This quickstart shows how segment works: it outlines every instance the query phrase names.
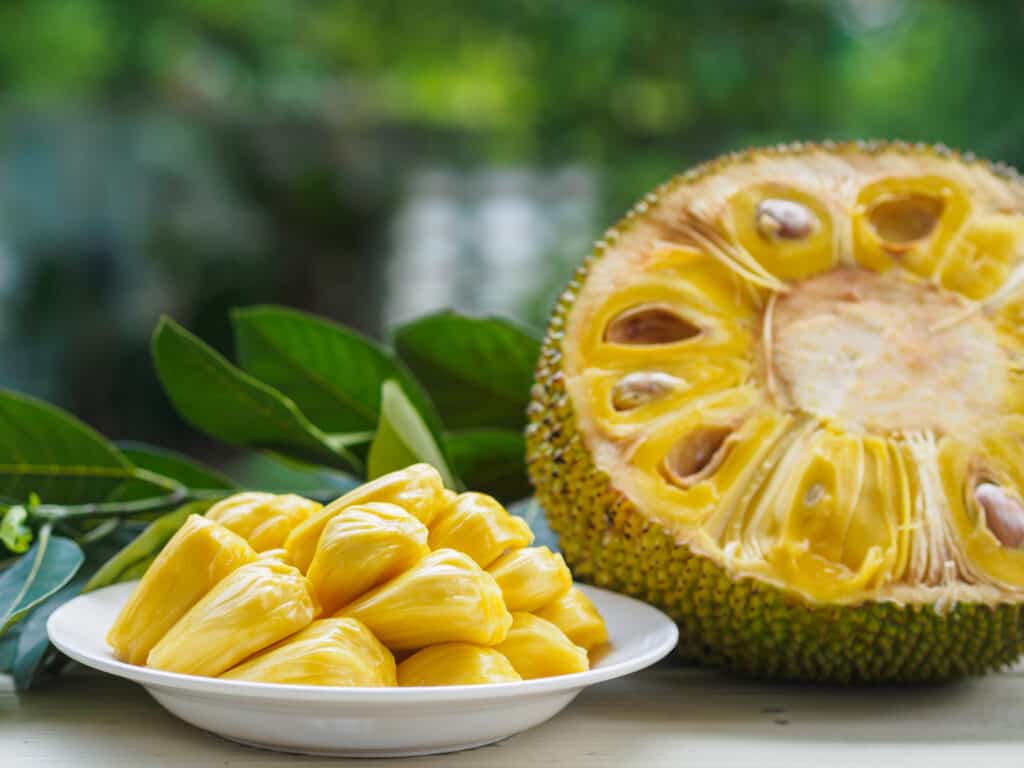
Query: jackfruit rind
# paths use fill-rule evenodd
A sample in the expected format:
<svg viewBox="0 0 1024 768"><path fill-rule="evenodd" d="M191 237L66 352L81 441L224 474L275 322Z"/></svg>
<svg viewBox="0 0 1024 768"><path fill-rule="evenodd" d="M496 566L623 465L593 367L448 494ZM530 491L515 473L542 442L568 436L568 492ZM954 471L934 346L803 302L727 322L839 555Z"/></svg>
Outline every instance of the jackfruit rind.
<svg viewBox="0 0 1024 768"><path fill-rule="evenodd" d="M149 653L146 665L165 671L204 676L218 676L249 656L304 628L312 622L318 610L304 576L294 567L269 559L250 563L235 570L223 579L200 600L172 627Z"/></svg>
<svg viewBox="0 0 1024 768"><path fill-rule="evenodd" d="M359 687L387 687L397 685L395 660L392 655L361 622L354 619L329 618L315 621L304 629L264 650L221 675L225 679L253 682L304 685Z"/></svg>
<svg viewBox="0 0 1024 768"><path fill-rule="evenodd" d="M469 492L458 495L450 505L435 518L430 527L429 545L432 549L451 548L468 554L482 567L486 568L508 549L528 546L533 540L533 535L528 525L522 518L509 514L497 500L485 494Z"/></svg>
<svg viewBox="0 0 1024 768"><path fill-rule="evenodd" d="M419 520L397 505L382 503L367 503L346 508L330 519L324 528L307 575L313 595L326 614L332 614L370 589L409 569L431 551L427 544L428 530Z"/></svg>
<svg viewBox="0 0 1024 768"><path fill-rule="evenodd" d="M167 543L145 573L106 636L116 657L123 661L138 665L144 664L150 651L182 616L222 579L239 567L256 559L256 553L243 538L217 523L198 515L190 515L184 524Z"/></svg>
<svg viewBox="0 0 1024 768"><path fill-rule="evenodd" d="M246 539L257 552L281 548L293 529L322 508L321 504L306 498L292 494L277 495L268 493L246 492L231 496L218 502L206 513L206 517L223 525Z"/></svg>
<svg viewBox="0 0 1024 768"><path fill-rule="evenodd" d="M294 529L285 542L291 560L301 571L305 573L313 559L320 536L327 522L345 508L360 504L375 502L392 503L401 507L428 526L436 515L449 504L451 499L437 470L428 464L417 464L395 472L382 476L351 491L325 507Z"/></svg>
<svg viewBox="0 0 1024 768"><path fill-rule="evenodd" d="M576 645L553 623L532 614L514 611L512 625L505 640L494 648L506 657L521 677L525 680L583 672L589 669L588 651Z"/></svg>
<svg viewBox="0 0 1024 768"><path fill-rule="evenodd" d="M448 549L440 549L427 556L411 569L365 594L344 608L338 615L360 619L392 651L416 650L427 646L453 642L465 642L482 645L494 645L505 638L512 620L503 600L500 588L491 575L482 569L466 554Z"/></svg>
<svg viewBox="0 0 1024 768"><path fill-rule="evenodd" d="M474 685L522 681L521 677L506 657L494 649L466 643L448 643L422 649L400 663L397 670L398 684L403 687L420 686Z"/></svg>
<svg viewBox="0 0 1024 768"><path fill-rule="evenodd" d="M563 595L533 612L539 617L547 620L559 627L573 643L589 651L608 642L609 638L605 622L589 598L578 587L574 587Z"/></svg>
<svg viewBox="0 0 1024 768"><path fill-rule="evenodd" d="M510 611L533 611L563 595L572 587L572 576L561 555L544 546L511 550L490 565L487 570L495 579L502 591L505 603Z"/></svg>
<svg viewBox="0 0 1024 768"><path fill-rule="evenodd" d="M1002 583L970 560L945 500L966 498L971 531L977 526L972 492L943 472L940 460L956 441L967 443L972 458L985 453L983 437L1020 410L1024 400L1008 363L1024 340L1017 327L1024 316L1013 288L1021 274L1020 249L1008 245L1024 218L1024 191L1015 173L937 148L892 144L826 144L755 150L713 161L657 189L607 235L576 275L555 310L539 362L527 436L530 477L576 577L637 596L663 608L681 624L681 652L687 657L760 677L841 681L936 680L989 671L1015 660L1024 648L1020 582ZM626 356L590 353L597 331L584 308L597 294L649 265L674 282L699 265L693 250L728 268L740 313L754 307L754 322L748 329L751 383L767 395L753 411L732 410L738 430L772 406L779 429L766 438L731 488L690 523L674 521L625 481L613 440L634 447L626 459L640 455L651 420L608 429L578 385L595 361L597 371L670 370L665 346L637 346ZM924 329L923 345L905 344L910 356L893 356L888 374L934 359L949 376L879 397L870 387L895 383L869 368L837 414L824 397L808 412L797 395L843 392L828 375L815 378L815 355L834 356L838 339L799 324L815 316L790 313L786 354L791 378L765 376L779 361L763 358L781 299L808 293L789 286L728 240L729 229L715 216L736 189L771 182L796 185L815 199L840 199L826 204L835 231L836 266L804 278L860 312L866 295L890 324L900 301L886 302L887 293L914 297L903 305L921 313L892 335L902 345L911 339L908 330ZM866 430L870 438L842 455L870 457L858 483L888 505L886 528L897 532L879 551L870 579L851 578L850 566L828 565L822 582L808 579L802 585L755 554L777 524L765 499L781 461L794 462L827 431L855 435ZM660 461L632 471L654 485L650 467L671 487L695 490L747 442L723 431L679 448L677 464L705 472L666 472ZM995 255L978 283L961 277L979 258L978 242ZM841 506L869 534L869 509L848 497ZM1012 561L1015 553L983 527L974 537ZM906 418L899 431L878 431L887 418ZM860 189L889 177L895 180L874 189L857 205ZM803 486L809 503L825 498L813 483ZM704 348L693 361L720 359ZM866 237L854 242L852 217ZM689 402L699 414L705 391ZM880 314L862 312L865 329ZM1006 497L1020 500L1018 487L1007 486ZM949 365L958 355L975 368ZM651 313L647 333L662 319ZM870 441L889 443L882 452Z"/></svg>

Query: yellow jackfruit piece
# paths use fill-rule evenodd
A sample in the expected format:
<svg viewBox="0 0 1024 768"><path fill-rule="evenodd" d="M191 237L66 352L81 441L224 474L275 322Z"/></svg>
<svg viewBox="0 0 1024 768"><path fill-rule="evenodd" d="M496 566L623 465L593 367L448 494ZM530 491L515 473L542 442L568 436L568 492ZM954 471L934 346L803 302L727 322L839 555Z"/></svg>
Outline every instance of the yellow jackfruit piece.
<svg viewBox="0 0 1024 768"><path fill-rule="evenodd" d="M497 500L485 494L469 492L459 495L452 504L433 521L430 531L429 544L432 549L451 548L468 554L482 567L486 568L507 549L528 546L534 539L529 527L523 519L509 514Z"/></svg>
<svg viewBox="0 0 1024 768"><path fill-rule="evenodd" d="M575 645L554 623L525 612L512 612L513 622L505 641L495 646L496 650L504 655L524 680L582 672L589 669L589 661L586 649Z"/></svg>
<svg viewBox="0 0 1024 768"><path fill-rule="evenodd" d="M608 642L608 634L604 620L588 597L579 589L574 587L563 595L534 612L536 616L551 622L561 629L573 643L589 651Z"/></svg>
<svg viewBox="0 0 1024 768"><path fill-rule="evenodd" d="M314 596L327 614L332 614L365 592L410 568L430 552L427 542L428 530L420 521L397 505L384 503L369 503L344 509L326 524L308 572L308 578Z"/></svg>
<svg viewBox="0 0 1024 768"><path fill-rule="evenodd" d="M355 505L376 502L392 503L401 507L428 526L433 519L450 501L439 473L432 466L425 464L416 464L401 470L385 475L357 488L323 508L300 525L291 533L285 543L292 562L305 573L313 558L322 532L328 521L342 510Z"/></svg>
<svg viewBox="0 0 1024 768"><path fill-rule="evenodd" d="M448 642L466 642L484 645L495 645L505 638L512 620L503 600L500 588L491 575L482 569L468 555L449 549L441 549L427 556L411 569L365 594L344 608L338 615L356 618L364 622L384 644L393 651L412 650Z"/></svg>
<svg viewBox="0 0 1024 768"><path fill-rule="evenodd" d="M464 643L450 643L425 648L406 659L398 666L397 674L399 686L426 686L471 685L520 681L522 679L507 658L492 648Z"/></svg>
<svg viewBox="0 0 1024 768"><path fill-rule="evenodd" d="M257 560L262 561L277 561L286 564L291 564L288 558L287 551L282 547L263 551L258 554Z"/></svg>
<svg viewBox="0 0 1024 768"><path fill-rule="evenodd" d="M533 611L548 603L567 592L572 586L572 576L561 555L553 552L547 547L531 547L508 551L487 569L494 577L502 591L505 603L510 611Z"/></svg>
<svg viewBox="0 0 1024 768"><path fill-rule="evenodd" d="M172 627L149 653L146 665L166 671L205 676L218 676L247 657L309 625L318 612L306 580L295 567L271 560L262 560L238 568L222 580L200 600Z"/></svg>
<svg viewBox="0 0 1024 768"><path fill-rule="evenodd" d="M191 515L166 545L148 569L109 631L106 639L118 659L137 665L144 664L150 651L176 622L222 579L239 567L253 560L257 555L244 539L221 525L198 515Z"/></svg>
<svg viewBox="0 0 1024 768"><path fill-rule="evenodd" d="M225 679L270 683L331 686L387 687L397 685L395 661L390 651L377 640L365 625L354 619L330 618L316 621L301 631L277 643L221 675Z"/></svg>
<svg viewBox="0 0 1024 768"><path fill-rule="evenodd" d="M247 492L234 495L219 502L206 513L206 517L219 523L242 536L258 552L282 547L292 530L322 508L321 504L294 494L277 495L268 493Z"/></svg>

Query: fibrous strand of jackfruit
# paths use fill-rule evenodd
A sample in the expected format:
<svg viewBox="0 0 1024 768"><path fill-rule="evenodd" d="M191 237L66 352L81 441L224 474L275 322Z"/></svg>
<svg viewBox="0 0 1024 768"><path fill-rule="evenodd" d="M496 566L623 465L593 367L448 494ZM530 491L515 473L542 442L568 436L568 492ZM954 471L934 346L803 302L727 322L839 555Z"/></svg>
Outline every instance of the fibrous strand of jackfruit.
<svg viewBox="0 0 1024 768"><path fill-rule="evenodd" d="M403 687L418 686L473 685L521 681L521 678L508 659L495 649L466 643L448 643L422 649L398 664L398 684Z"/></svg>
<svg viewBox="0 0 1024 768"><path fill-rule="evenodd" d="M270 560L263 560L239 567L222 580L177 621L149 653L146 665L166 671L203 676L218 676L249 656L304 628L312 622L317 610L306 580L294 567Z"/></svg>
<svg viewBox="0 0 1024 768"><path fill-rule="evenodd" d="M206 517L221 524L245 538L257 552L281 548L293 529L321 509L322 505L306 498L292 494L277 495L273 494L249 492L234 495L217 503L206 513Z"/></svg>
<svg viewBox="0 0 1024 768"><path fill-rule="evenodd" d="M329 618L315 621L306 628L268 648L221 675L225 679L256 682L303 685L359 687L384 687L397 685L395 660L390 652L373 635L366 626L354 619Z"/></svg>
<svg viewBox="0 0 1024 768"><path fill-rule="evenodd" d="M365 594L346 606L338 615L360 619L392 651L414 650L431 645L454 642L465 642L482 645L493 645L503 640L511 623L511 617L502 598L501 589L490 574L483 570L468 555L449 549L440 549L420 561L416 566Z"/></svg>
<svg viewBox="0 0 1024 768"><path fill-rule="evenodd" d="M132 664L144 664L151 650L175 623L213 587L234 570L256 558L256 554L243 538L217 523L197 515L191 515L166 545L145 573L109 631L106 639L118 658Z"/></svg>
<svg viewBox="0 0 1024 768"><path fill-rule="evenodd" d="M329 520L323 530L313 559L308 570L308 577L313 594L325 613L334 613L373 587L406 571L429 553L427 528L417 519L397 505L382 503L367 503L346 508Z"/></svg>

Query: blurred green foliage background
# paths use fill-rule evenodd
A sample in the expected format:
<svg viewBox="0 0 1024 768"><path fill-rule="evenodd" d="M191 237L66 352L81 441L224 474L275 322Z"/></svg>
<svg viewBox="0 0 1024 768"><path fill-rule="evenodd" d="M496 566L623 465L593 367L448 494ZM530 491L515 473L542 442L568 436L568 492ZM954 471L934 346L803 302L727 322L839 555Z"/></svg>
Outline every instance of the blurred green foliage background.
<svg viewBox="0 0 1024 768"><path fill-rule="evenodd" d="M166 311L223 350L229 343L227 311L232 306L273 301L320 313L379 336L398 321L439 306L510 313L537 325L589 243L647 189L697 161L743 146L801 139L876 137L941 142L1015 164L1024 164L1024 5L1010 0L785 0L694 2L623 0L336 0L327 4L310 0L4 0L0 16L0 383L62 404L113 437L140 439L229 459L181 423L167 405L151 369L146 347L157 316Z"/></svg>

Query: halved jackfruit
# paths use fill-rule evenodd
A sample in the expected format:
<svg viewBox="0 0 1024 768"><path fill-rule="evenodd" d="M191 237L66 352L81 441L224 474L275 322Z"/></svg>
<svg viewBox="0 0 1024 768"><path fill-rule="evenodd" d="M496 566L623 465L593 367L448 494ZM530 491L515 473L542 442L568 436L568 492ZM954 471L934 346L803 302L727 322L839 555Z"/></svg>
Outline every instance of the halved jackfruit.
<svg viewBox="0 0 1024 768"><path fill-rule="evenodd" d="M309 625L317 614L317 607L302 574L292 566L268 559L254 562L236 569L223 579L178 620L149 653L146 665L166 671L205 676L218 676L249 656Z"/></svg>
<svg viewBox="0 0 1024 768"><path fill-rule="evenodd" d="M504 655L524 680L582 672L589 669L588 651L576 645L554 624L537 616L523 612L514 612L512 625L504 642L497 644L495 649Z"/></svg>
<svg viewBox="0 0 1024 768"><path fill-rule="evenodd" d="M399 686L426 686L471 685L520 681L522 679L507 658L492 648L464 643L450 643L428 647L417 652L398 665L397 676Z"/></svg>
<svg viewBox="0 0 1024 768"><path fill-rule="evenodd" d="M529 527L523 519L509 514L497 500L485 494L470 492L459 495L448 508L441 512L431 524L429 542L431 549L450 548L469 554L481 567L486 568L507 549L528 546L533 540L533 535Z"/></svg>
<svg viewBox="0 0 1024 768"><path fill-rule="evenodd" d="M377 502L396 504L428 526L437 514L450 503L451 499L437 470L426 464L417 464L381 477L357 488L325 507L297 527L288 537L285 544L292 562L305 573L313 559L321 534L328 521L342 510L355 505Z"/></svg>
<svg viewBox="0 0 1024 768"><path fill-rule="evenodd" d="M217 503L206 513L206 517L221 524L245 538L257 552L281 548L292 530L322 508L320 503L292 494L277 495L268 493L247 492L233 495Z"/></svg>
<svg viewBox="0 0 1024 768"><path fill-rule="evenodd" d="M533 614L554 624L561 629L573 643L589 651L608 642L608 634L604 620L588 597L579 589L574 587L560 597L536 610Z"/></svg>
<svg viewBox="0 0 1024 768"><path fill-rule="evenodd" d="M324 528L314 557L308 569L308 577L313 594L326 614L332 614L365 592L409 569L430 552L427 542L428 529L416 518L397 505L384 503L368 503L346 508L333 517Z"/></svg>
<svg viewBox="0 0 1024 768"><path fill-rule="evenodd" d="M1024 467L1020 462L1024 409L1024 186L1015 172L940 148L854 143L756 149L715 160L662 186L608 233L559 301L538 366L527 438L529 470L543 508L577 577L648 599L678 620L684 655L758 676L840 681L934 680L987 671L1018 658L1024 647Z"/></svg>
<svg viewBox="0 0 1024 768"><path fill-rule="evenodd" d="M147 570L108 633L107 640L118 659L141 666L152 649L180 618L223 578L239 567L256 559L256 553L244 539L221 525L198 515L191 515L166 545Z"/></svg>
<svg viewBox="0 0 1024 768"><path fill-rule="evenodd" d="M266 649L221 675L225 679L255 682L306 685L361 687L384 687L397 685L395 660L389 650L377 640L365 625L355 619L329 618L315 621L306 628Z"/></svg>
<svg viewBox="0 0 1024 768"><path fill-rule="evenodd" d="M449 549L441 549L427 556L411 569L358 598L337 615L359 619L392 651L413 650L442 643L465 642L483 645L494 645L505 638L512 620L503 600L500 588L491 575L482 569L466 554Z"/></svg>
<svg viewBox="0 0 1024 768"><path fill-rule="evenodd" d="M510 611L533 611L566 593L572 586L572 576L561 555L553 552L546 546L511 550L497 560L487 569L494 577L502 591L505 603Z"/></svg>

